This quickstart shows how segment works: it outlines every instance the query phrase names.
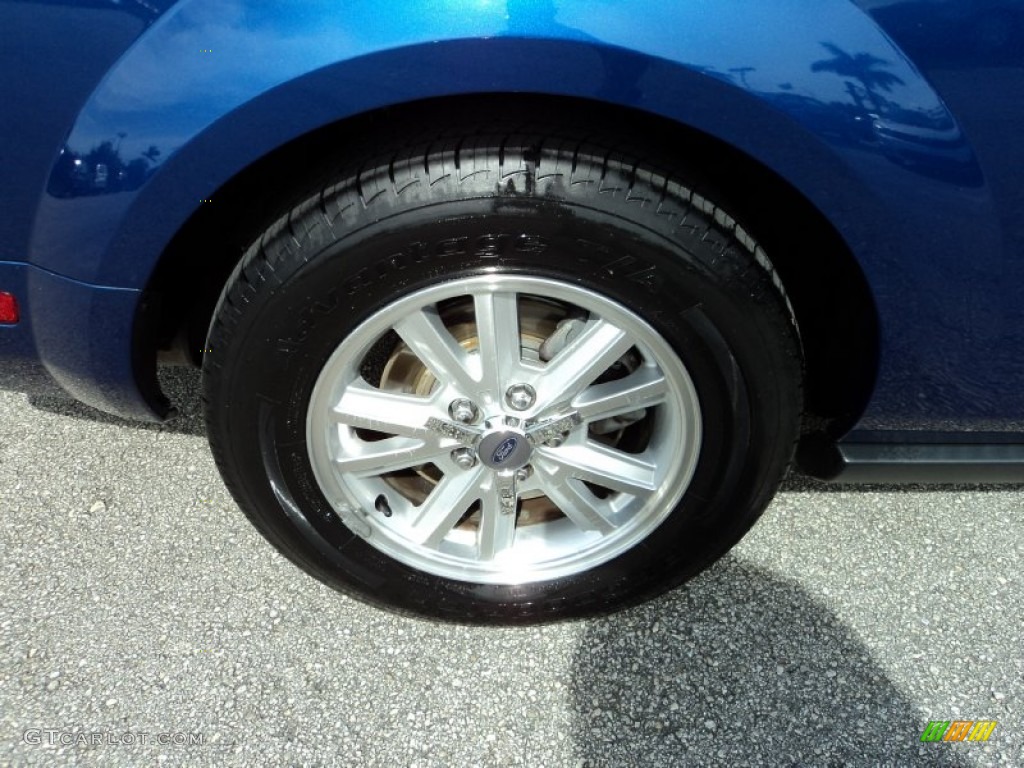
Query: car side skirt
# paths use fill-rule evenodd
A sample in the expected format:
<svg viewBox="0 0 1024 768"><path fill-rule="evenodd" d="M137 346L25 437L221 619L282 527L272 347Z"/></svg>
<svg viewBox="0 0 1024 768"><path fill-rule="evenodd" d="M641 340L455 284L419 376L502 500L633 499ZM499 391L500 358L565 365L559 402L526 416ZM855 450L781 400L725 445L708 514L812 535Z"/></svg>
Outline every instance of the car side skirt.
<svg viewBox="0 0 1024 768"><path fill-rule="evenodd" d="M835 445L830 461L803 462L806 469L819 478L837 483L860 484L1024 484L1024 435L1019 443L958 444L950 443L919 444L897 443L856 443Z"/></svg>

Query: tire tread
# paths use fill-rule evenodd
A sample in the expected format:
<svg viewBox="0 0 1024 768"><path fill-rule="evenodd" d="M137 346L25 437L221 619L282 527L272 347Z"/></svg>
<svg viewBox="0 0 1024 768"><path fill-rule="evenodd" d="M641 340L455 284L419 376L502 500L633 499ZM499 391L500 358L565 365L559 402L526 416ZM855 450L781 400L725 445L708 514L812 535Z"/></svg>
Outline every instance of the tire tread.
<svg viewBox="0 0 1024 768"><path fill-rule="evenodd" d="M651 161L632 143L590 131L556 130L539 131L507 126L503 130L484 129L459 137L455 128L422 135L350 169L283 214L244 253L223 288L208 332L208 348L232 350L258 302L273 292L328 244L404 211L443 197L541 198L551 193L625 219L640 219L649 230L683 245L697 241L712 245L710 258L703 257L702 268L717 274L727 287L767 308L764 338L778 340L784 350L781 377L792 380L796 400L802 398L802 357L795 315L777 272L755 238L734 216L713 202L717 192L678 173L671 163ZM228 488L255 527L290 559L323 579L326 567L277 531L251 503L238 473L231 471L232 460L220 428L221 409L231 406L212 394L220 389L231 355L206 355L203 364L205 409L213 454ZM756 499L757 513L745 522L745 532L774 494L792 458L798 436L798 425L793 423L791 435L772 462L783 468ZM358 599L392 610L397 609L362 593L345 590ZM590 613L605 613L599 606L590 606Z"/></svg>

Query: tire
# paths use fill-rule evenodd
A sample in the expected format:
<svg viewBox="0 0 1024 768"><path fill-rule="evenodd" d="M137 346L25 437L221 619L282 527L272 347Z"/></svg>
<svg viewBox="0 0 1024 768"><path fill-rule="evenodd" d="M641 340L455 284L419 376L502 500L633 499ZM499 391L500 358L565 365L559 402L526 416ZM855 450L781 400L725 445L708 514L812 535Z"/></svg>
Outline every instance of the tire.
<svg viewBox="0 0 1024 768"><path fill-rule="evenodd" d="M404 613L460 622L521 623L608 613L659 594L701 571L738 541L767 506L791 459L801 413L801 357L795 319L767 256L736 220L663 162L642 160L639 153L553 127L536 134L486 130L406 144L377 154L357 170L339 171L337 183L305 197L252 244L224 289L211 325L204 364L204 387L211 446L226 483L246 515L272 544L310 574L347 594Z"/></svg>

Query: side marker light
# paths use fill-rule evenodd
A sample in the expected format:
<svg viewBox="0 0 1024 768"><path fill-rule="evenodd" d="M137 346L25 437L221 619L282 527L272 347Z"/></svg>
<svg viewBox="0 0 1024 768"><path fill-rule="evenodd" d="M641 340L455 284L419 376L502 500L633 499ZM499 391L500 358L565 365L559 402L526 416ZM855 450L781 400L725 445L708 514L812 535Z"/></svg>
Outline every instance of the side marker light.
<svg viewBox="0 0 1024 768"><path fill-rule="evenodd" d="M20 315L17 300L13 294L6 292L0 291L0 324L15 324L19 321Z"/></svg>

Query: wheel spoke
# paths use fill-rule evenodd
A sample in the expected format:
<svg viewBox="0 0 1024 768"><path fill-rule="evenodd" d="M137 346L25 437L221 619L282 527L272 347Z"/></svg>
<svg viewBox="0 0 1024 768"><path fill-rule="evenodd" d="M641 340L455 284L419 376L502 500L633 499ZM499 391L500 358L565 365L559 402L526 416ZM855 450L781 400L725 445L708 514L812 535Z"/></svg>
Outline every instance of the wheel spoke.
<svg viewBox="0 0 1024 768"><path fill-rule="evenodd" d="M538 388L538 404L543 408L561 402L571 400L629 350L633 345L631 338L622 330L603 320L594 320L589 323L581 334L551 360L541 376Z"/></svg>
<svg viewBox="0 0 1024 768"><path fill-rule="evenodd" d="M420 507L416 508L415 514L411 527L411 538L418 543L436 549L473 503L481 497L481 485L484 471L480 466L471 471L446 474Z"/></svg>
<svg viewBox="0 0 1024 768"><path fill-rule="evenodd" d="M517 294L508 292L483 292L474 296L474 306L483 376L482 380L484 388L492 391L495 397L500 397L506 386L518 379L521 368L521 343Z"/></svg>
<svg viewBox="0 0 1024 768"><path fill-rule="evenodd" d="M631 454L590 441L582 445L566 445L558 449L541 449L544 460L565 468L570 476L612 490L636 496L644 496L657 489L656 466L641 456Z"/></svg>
<svg viewBox="0 0 1024 768"><path fill-rule="evenodd" d="M485 492L482 499L481 522L478 532L478 558L483 561L493 560L503 552L513 547L516 527L516 511L514 505L510 513L501 501L501 491L507 484L494 474L489 492ZM511 492L515 493L513 481Z"/></svg>
<svg viewBox="0 0 1024 768"><path fill-rule="evenodd" d="M436 415L436 410L428 399L400 393L385 392L370 386L363 380L357 380L346 388L340 400L331 411L332 420L354 428L362 428L392 435L425 438L430 435L425 425L430 417Z"/></svg>
<svg viewBox="0 0 1024 768"><path fill-rule="evenodd" d="M452 385L464 394L471 393L478 389L479 383L474 375L475 364L472 357L460 346L444 325L435 307L431 306L411 313L394 325L394 330L443 385Z"/></svg>
<svg viewBox="0 0 1024 768"><path fill-rule="evenodd" d="M368 442L354 440L345 442L345 455L335 458L335 464L339 471L361 477L371 477L420 466L448 453L450 449L442 447L437 439L422 440L399 436L378 441Z"/></svg>
<svg viewBox="0 0 1024 768"><path fill-rule="evenodd" d="M597 497L579 481L568 477L564 470L541 482L543 491L562 513L583 531L597 531L603 534L609 534L616 527L611 518L611 511L607 503Z"/></svg>
<svg viewBox="0 0 1024 768"><path fill-rule="evenodd" d="M668 391L668 384L664 376L655 366L643 366L624 378L592 386L585 390L573 403L574 408L585 422L614 417L661 404L666 398Z"/></svg>

